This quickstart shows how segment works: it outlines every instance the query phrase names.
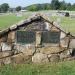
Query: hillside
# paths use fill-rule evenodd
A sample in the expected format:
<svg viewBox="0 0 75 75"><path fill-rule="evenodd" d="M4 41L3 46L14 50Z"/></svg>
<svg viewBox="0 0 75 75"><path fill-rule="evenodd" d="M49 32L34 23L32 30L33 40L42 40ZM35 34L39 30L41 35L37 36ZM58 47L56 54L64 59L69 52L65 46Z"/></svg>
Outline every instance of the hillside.
<svg viewBox="0 0 75 75"><path fill-rule="evenodd" d="M35 4L25 7L26 10L34 11L43 10L49 10L50 8L50 3L45 3L43 4Z"/></svg>

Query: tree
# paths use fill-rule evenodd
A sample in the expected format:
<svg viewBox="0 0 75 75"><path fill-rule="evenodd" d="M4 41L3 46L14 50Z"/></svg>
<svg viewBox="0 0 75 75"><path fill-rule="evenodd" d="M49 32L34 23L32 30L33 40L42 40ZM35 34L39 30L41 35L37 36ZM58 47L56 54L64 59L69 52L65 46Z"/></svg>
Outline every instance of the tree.
<svg viewBox="0 0 75 75"><path fill-rule="evenodd" d="M0 14L1 12L1 5L0 7Z"/></svg>
<svg viewBox="0 0 75 75"><path fill-rule="evenodd" d="M21 6L17 6L19 7L16 7L16 11L20 11L21 10Z"/></svg>
<svg viewBox="0 0 75 75"><path fill-rule="evenodd" d="M46 3L47 4L43 4L42 8L43 6L43 10L47 10L51 9L51 8L50 4Z"/></svg>
<svg viewBox="0 0 75 75"><path fill-rule="evenodd" d="M9 5L6 3L5 3L1 5L0 8L1 8L1 12L5 13L6 12L9 10Z"/></svg>
<svg viewBox="0 0 75 75"><path fill-rule="evenodd" d="M66 5L67 9L66 7L67 10L72 10L71 7L71 3L67 3L67 7Z"/></svg>
<svg viewBox="0 0 75 75"><path fill-rule="evenodd" d="M51 8L54 10L56 10L60 8L60 4L59 0L52 0L51 3Z"/></svg>
<svg viewBox="0 0 75 75"><path fill-rule="evenodd" d="M60 10L66 10L67 6L67 2L66 4L65 1L61 1L60 4Z"/></svg>
<svg viewBox="0 0 75 75"><path fill-rule="evenodd" d="M14 8L9 8L9 12L13 12L14 10Z"/></svg>
<svg viewBox="0 0 75 75"><path fill-rule="evenodd" d="M43 10L47 10L51 9L50 3L47 3L43 4L34 4L26 7L25 9L31 11L36 11Z"/></svg>
<svg viewBox="0 0 75 75"><path fill-rule="evenodd" d="M40 5L34 5L36 4L32 5L28 7L27 6L27 10L32 11L37 11L41 8Z"/></svg>
<svg viewBox="0 0 75 75"><path fill-rule="evenodd" d="M75 3L71 6L71 10L75 10Z"/></svg>

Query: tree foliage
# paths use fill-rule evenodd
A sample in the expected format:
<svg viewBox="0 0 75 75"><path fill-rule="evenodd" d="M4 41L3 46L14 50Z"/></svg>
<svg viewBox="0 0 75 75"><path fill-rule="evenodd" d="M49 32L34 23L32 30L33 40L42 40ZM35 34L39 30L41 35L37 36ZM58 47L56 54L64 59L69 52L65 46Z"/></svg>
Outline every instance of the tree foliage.
<svg viewBox="0 0 75 75"><path fill-rule="evenodd" d="M5 3L1 5L0 6L0 11L4 13L8 11L9 7L10 6L6 3Z"/></svg>
<svg viewBox="0 0 75 75"><path fill-rule="evenodd" d="M54 10L56 10L60 8L60 2L57 0L52 0L51 3L51 8Z"/></svg>
<svg viewBox="0 0 75 75"><path fill-rule="evenodd" d="M16 11L20 11L21 10L21 6L17 6L19 7L16 7Z"/></svg>
<svg viewBox="0 0 75 75"><path fill-rule="evenodd" d="M51 8L50 4L48 3L44 3L46 4L37 4L31 5L25 8L26 9L31 11L35 11L44 10L50 10Z"/></svg>
<svg viewBox="0 0 75 75"><path fill-rule="evenodd" d="M24 8L31 11L33 11L46 10L71 10L69 11L74 10L75 10L75 4L67 3L63 0L63 1L56 0L52 0L51 3L38 4L31 5L27 7Z"/></svg>

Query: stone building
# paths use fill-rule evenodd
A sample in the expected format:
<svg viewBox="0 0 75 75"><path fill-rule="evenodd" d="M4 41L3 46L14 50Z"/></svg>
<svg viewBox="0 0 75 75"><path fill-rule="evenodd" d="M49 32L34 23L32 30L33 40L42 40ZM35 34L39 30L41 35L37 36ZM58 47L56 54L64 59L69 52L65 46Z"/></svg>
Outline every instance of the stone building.
<svg viewBox="0 0 75 75"><path fill-rule="evenodd" d="M39 15L36 15L24 21L21 21L21 22L6 29L2 31L0 31L0 64L7 64L14 63L18 64L23 63L44 63L53 62L64 61L64 60L69 58L73 58L75 54L74 47L75 49L75 37L73 36L69 33L67 33L62 30L57 26L53 24L54 23L48 20L43 16Z"/></svg>

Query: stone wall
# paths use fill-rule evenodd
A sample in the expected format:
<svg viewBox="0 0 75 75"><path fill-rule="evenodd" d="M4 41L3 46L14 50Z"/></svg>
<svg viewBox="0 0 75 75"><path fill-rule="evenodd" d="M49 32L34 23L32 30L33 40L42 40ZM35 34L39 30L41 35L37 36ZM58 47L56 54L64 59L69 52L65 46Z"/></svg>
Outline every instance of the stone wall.
<svg viewBox="0 0 75 75"><path fill-rule="evenodd" d="M61 41L60 40L60 44L44 44L44 46L41 46L41 33L42 32L38 31L36 33L36 43L21 45L23 44L16 43L15 38L15 32L12 32L8 34L8 37L4 38L6 37L1 38L0 47L0 52L1 50L0 55L0 62L1 66L3 64L9 64L14 63L14 64L29 63L45 63L54 62L58 62L66 59L70 57L72 56L70 54L72 53L72 49L71 46L72 48L71 44L72 45L71 42L72 44L73 39L70 43L71 45L70 46L71 49L67 49L68 44L69 40L68 42L69 38L67 37L65 37L61 36L63 37ZM8 40L5 40L6 39Z"/></svg>
<svg viewBox="0 0 75 75"><path fill-rule="evenodd" d="M13 25L13 26L10 27L10 31L4 35L2 36L4 37L0 37L0 65L6 64L10 64L12 63L16 64L27 63L45 63L54 62L58 62L66 59L70 57L71 57L72 50L75 48L74 44L75 42L75 38L70 38L73 36L68 36L68 35L58 28L52 25L51 24L44 21L40 22L40 20L38 24L38 22L34 22L31 24L27 25L27 27L25 26L26 27L21 27L24 25L22 22L22 25L18 25L19 26L21 26L17 28L17 25ZM28 31L28 30L32 30L36 32L36 39L34 43L26 44L17 43L16 40L16 35L15 35L17 30ZM60 42L56 44L54 43L43 43L42 45L41 40L41 34L43 31L47 31L60 32ZM33 21L30 21L35 19L35 18L33 19L29 19L23 23L26 23L26 25L29 21L29 23Z"/></svg>

